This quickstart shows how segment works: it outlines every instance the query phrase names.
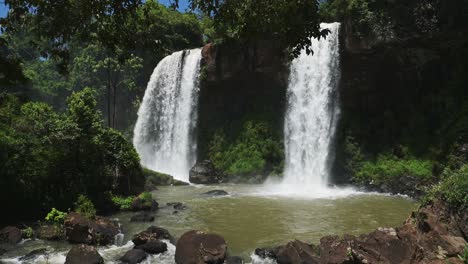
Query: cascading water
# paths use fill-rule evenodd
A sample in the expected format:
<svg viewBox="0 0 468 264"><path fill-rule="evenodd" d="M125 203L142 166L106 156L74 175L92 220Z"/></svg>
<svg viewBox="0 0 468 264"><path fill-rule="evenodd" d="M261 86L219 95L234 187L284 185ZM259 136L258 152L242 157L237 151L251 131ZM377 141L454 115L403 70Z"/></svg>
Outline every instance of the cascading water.
<svg viewBox="0 0 468 264"><path fill-rule="evenodd" d="M176 52L162 60L155 69L148 84L142 103L138 112L138 119L134 131L133 143L140 156L142 165L155 171L169 174L182 181L188 181L188 173L196 158L196 144L193 139L197 117L198 91L198 78L200 69L201 49L195 49Z"/></svg>
<svg viewBox="0 0 468 264"><path fill-rule="evenodd" d="M325 38L312 40L313 55L307 55L305 51L291 63L287 99L287 111L285 117L284 135L285 141L285 167L282 185L287 186L293 191L297 188L305 189L310 192L326 188L330 172L329 164L332 157L330 150L335 132L339 109L337 103L337 86L340 78L339 59L339 23L321 24L321 28L327 28L332 32Z"/></svg>

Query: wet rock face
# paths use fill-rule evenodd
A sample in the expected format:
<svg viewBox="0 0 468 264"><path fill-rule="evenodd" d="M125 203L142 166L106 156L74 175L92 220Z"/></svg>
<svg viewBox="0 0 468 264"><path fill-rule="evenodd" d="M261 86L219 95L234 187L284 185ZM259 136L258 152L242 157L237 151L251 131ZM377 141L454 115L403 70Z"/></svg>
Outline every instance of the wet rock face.
<svg viewBox="0 0 468 264"><path fill-rule="evenodd" d="M210 234L195 230L184 233L177 242L175 257L176 264L202 264L206 263L215 264L219 264L224 263L227 251L227 245L223 237L215 234Z"/></svg>
<svg viewBox="0 0 468 264"><path fill-rule="evenodd" d="M84 263L91 264L102 264L104 263L104 259L102 257L93 246L90 246L82 244L81 245L77 245L72 248L67 254L65 264L80 264Z"/></svg>
<svg viewBox="0 0 468 264"><path fill-rule="evenodd" d="M132 242L137 246L153 241L164 240L162 239L167 240L174 244L175 244L175 240L173 236L166 229L154 226L150 226L147 230L141 232L133 237Z"/></svg>
<svg viewBox="0 0 468 264"><path fill-rule="evenodd" d="M300 241L294 241L282 246L270 249L257 249L254 253L263 258L274 258L279 264L312 263L386 263L390 264L397 263L444 263L445 259L449 259L453 263L460 263L454 258L462 252L466 243L463 233L459 227L457 215L450 211L443 203L436 201L414 213L401 227L395 229L391 228L381 228L371 233L357 237L345 235L342 239L337 236L328 236L321 238L319 246L309 245Z"/></svg>
<svg viewBox="0 0 468 264"><path fill-rule="evenodd" d="M200 184L216 184L221 182L221 176L219 172L215 169L214 165L211 161L207 160L205 160L201 162L197 162L191 169L189 173L189 180L191 183Z"/></svg>
<svg viewBox="0 0 468 264"><path fill-rule="evenodd" d="M15 227L11 226L8 226L0 230L0 244L4 243L5 244L16 244L20 242L22 238L22 234L21 230Z"/></svg>
<svg viewBox="0 0 468 264"><path fill-rule="evenodd" d="M133 249L129 251L122 257L120 259L123 263L132 264L140 263L141 262L147 258L147 253L144 251L140 249Z"/></svg>
<svg viewBox="0 0 468 264"><path fill-rule="evenodd" d="M77 213L72 212L68 214L64 222L65 228L66 239L71 243L94 244L105 245L110 244L114 242L115 235L119 234L119 229L118 225L114 222L106 218L98 217L94 220L89 219Z"/></svg>
<svg viewBox="0 0 468 264"><path fill-rule="evenodd" d="M148 241L147 243L140 245L136 246L135 249L139 249L143 250L147 253L152 254L159 254L167 251L167 244L161 241L157 240L151 240L153 241Z"/></svg>

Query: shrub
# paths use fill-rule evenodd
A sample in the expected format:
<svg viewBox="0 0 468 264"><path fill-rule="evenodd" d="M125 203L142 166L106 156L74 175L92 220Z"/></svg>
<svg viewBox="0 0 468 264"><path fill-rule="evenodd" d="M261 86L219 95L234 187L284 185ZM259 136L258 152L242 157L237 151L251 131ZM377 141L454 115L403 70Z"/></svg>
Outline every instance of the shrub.
<svg viewBox="0 0 468 264"><path fill-rule="evenodd" d="M390 181L395 178L399 177L408 176L424 179L429 179L432 175L432 164L429 160L411 159L399 159L391 155L380 155L376 161L364 161L360 167L358 168L354 178L358 182L368 182L373 181L377 183L381 183Z"/></svg>
<svg viewBox="0 0 468 264"><path fill-rule="evenodd" d="M152 194L149 192L145 192L141 193L138 197L138 199L140 199L145 206L151 207L152 203Z"/></svg>
<svg viewBox="0 0 468 264"><path fill-rule="evenodd" d="M468 264L468 244L465 244L464 249L464 250L461 255L458 255L458 258L463 261L464 264Z"/></svg>
<svg viewBox="0 0 468 264"><path fill-rule="evenodd" d="M84 195L80 195L77 200L75 204L75 212L79 213L90 219L94 219L96 215L96 210L93 203L92 202L89 198Z"/></svg>
<svg viewBox="0 0 468 264"><path fill-rule="evenodd" d="M455 170L449 169L444 170L442 175L443 179L438 185L434 186L430 192L426 196L424 200L426 202L435 199L441 199L449 203L452 207L457 208L461 208L468 205L468 165L464 165L460 168Z"/></svg>
<svg viewBox="0 0 468 264"><path fill-rule="evenodd" d="M68 213L60 211L55 208L52 208L50 212L46 215L45 220L48 222L56 225L63 224L65 219Z"/></svg>
<svg viewBox="0 0 468 264"><path fill-rule="evenodd" d="M34 234L34 232L32 228L31 227L27 227L26 229L21 230L23 235L23 237L28 238L32 238Z"/></svg>
<svg viewBox="0 0 468 264"><path fill-rule="evenodd" d="M126 210L130 209L132 203L134 199L134 197L130 196L126 197L118 196L112 196L111 198L114 204L118 206L122 210Z"/></svg>

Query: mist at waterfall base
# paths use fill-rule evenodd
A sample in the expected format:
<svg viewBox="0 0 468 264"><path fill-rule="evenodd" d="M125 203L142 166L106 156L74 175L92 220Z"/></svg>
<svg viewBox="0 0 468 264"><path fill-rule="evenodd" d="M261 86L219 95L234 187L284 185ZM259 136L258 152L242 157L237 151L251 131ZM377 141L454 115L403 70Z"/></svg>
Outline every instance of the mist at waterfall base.
<svg viewBox="0 0 468 264"><path fill-rule="evenodd" d="M138 119L134 131L133 143L141 159L142 166L158 172L166 173L181 181L188 182L189 170L196 160L196 144L193 139L195 127L197 122L198 86L198 78L200 70L201 49L176 52L164 58L156 67L148 84L142 103L138 112Z"/></svg>
<svg viewBox="0 0 468 264"><path fill-rule="evenodd" d="M326 24L322 23L320 28L331 30L326 38L312 39L313 56L309 55L304 51L291 63L289 80L287 92L287 108L285 116L284 134L285 150L285 161L284 176L282 180L276 181L271 179L267 181L261 193L314 198L335 198L359 193L351 188L329 188L330 168L334 157L332 149L340 109L338 103L338 86L340 78L339 23Z"/></svg>

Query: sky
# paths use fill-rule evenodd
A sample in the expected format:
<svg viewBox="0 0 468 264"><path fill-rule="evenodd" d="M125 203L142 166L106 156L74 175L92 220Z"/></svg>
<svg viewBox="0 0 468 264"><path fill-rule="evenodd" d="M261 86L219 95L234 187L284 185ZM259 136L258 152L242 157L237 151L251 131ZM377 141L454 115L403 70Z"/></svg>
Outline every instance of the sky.
<svg viewBox="0 0 468 264"><path fill-rule="evenodd" d="M188 4L188 1L190 0L179 0L179 11L183 11L182 12L188 9L189 2ZM5 17L8 11L8 9L5 5L3 1L0 0L0 17ZM158 1L165 5L170 5L170 0L160 0Z"/></svg>

